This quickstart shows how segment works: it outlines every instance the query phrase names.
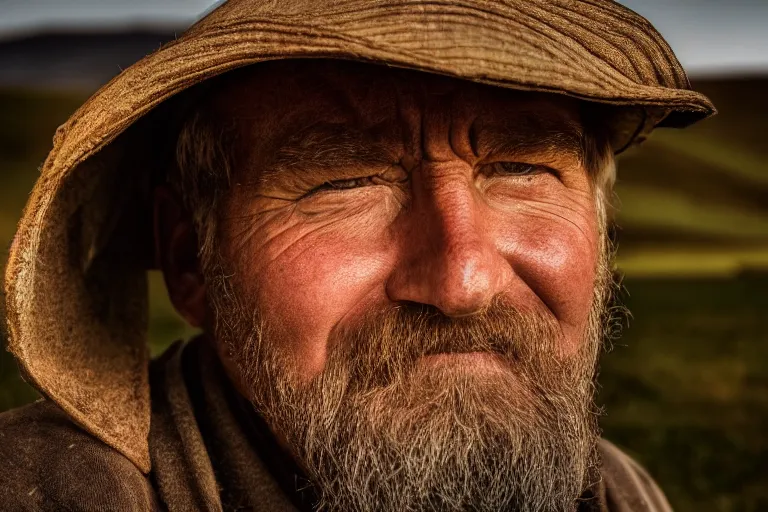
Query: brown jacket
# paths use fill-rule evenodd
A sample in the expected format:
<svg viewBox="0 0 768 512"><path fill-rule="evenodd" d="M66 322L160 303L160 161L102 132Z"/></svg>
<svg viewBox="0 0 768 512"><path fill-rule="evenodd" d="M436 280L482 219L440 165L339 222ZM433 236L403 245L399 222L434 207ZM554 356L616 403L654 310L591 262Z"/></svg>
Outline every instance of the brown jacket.
<svg viewBox="0 0 768 512"><path fill-rule="evenodd" d="M59 407L46 399L0 415L0 511L139 511L160 510L181 511L206 510L296 511L304 508L285 467L278 465L278 448L253 425L213 354L200 339L183 346L177 343L154 363L151 374L152 392L152 414L150 436L151 471L147 476L124 456L76 426ZM641 467L608 441L601 441L602 481L584 494L578 512L663 512L671 510L661 491Z"/></svg>

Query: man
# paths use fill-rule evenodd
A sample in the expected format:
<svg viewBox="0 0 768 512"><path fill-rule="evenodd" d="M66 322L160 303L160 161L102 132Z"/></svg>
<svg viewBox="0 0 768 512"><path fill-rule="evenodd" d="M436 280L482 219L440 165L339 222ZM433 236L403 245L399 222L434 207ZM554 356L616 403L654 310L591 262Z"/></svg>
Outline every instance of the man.
<svg viewBox="0 0 768 512"><path fill-rule="evenodd" d="M227 2L171 44L127 70L93 97L59 131L11 247L6 283L10 346L25 374L47 399L0 417L0 480L5 510L668 510L669 504L644 470L597 434L592 397L600 344L611 324L611 252L607 234L615 155L660 126L682 127L715 112L708 100L693 91L668 46L644 19L609 1L405 2L262 2L244 0ZM146 344L146 268L160 267L177 312L204 334L148 363Z"/></svg>

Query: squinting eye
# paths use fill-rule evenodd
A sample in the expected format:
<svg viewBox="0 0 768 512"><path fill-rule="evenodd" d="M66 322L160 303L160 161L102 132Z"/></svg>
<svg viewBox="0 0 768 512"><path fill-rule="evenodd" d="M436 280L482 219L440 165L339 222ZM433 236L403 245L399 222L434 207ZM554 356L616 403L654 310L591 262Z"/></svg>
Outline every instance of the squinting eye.
<svg viewBox="0 0 768 512"><path fill-rule="evenodd" d="M371 183L371 179L368 177L364 177L362 178L357 178L341 180L337 180L325 183L330 187L336 189L345 189L354 188L367 185Z"/></svg>
<svg viewBox="0 0 768 512"><path fill-rule="evenodd" d="M343 190L357 188L373 184L371 177L361 177L357 178L330 181L326 182L312 190L310 193L313 193L326 190Z"/></svg>
<svg viewBox="0 0 768 512"><path fill-rule="evenodd" d="M327 181L311 190L305 195L311 195L317 192L339 190L346 190L375 185L398 185L407 181L409 177L407 172L400 165L393 165L383 172L375 175L344 179Z"/></svg>
<svg viewBox="0 0 768 512"><path fill-rule="evenodd" d="M547 168L538 165L516 162L498 162L484 166L484 172L493 175L500 175L525 176L539 174L547 171Z"/></svg>

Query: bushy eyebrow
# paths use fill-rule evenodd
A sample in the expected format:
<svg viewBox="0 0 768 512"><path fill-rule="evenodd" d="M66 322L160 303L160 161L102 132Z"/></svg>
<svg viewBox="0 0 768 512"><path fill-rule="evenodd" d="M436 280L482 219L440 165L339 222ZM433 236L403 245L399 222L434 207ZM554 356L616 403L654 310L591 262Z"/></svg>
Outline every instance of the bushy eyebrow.
<svg viewBox="0 0 768 512"><path fill-rule="evenodd" d="M485 124L481 128L473 125L470 135L470 140L475 154L481 157L504 157L520 155L542 154L553 160L562 160L566 159L583 165L587 160L587 150L583 129L579 123L556 116L543 115L535 112L525 112L503 121Z"/></svg>
<svg viewBox="0 0 768 512"><path fill-rule="evenodd" d="M312 172L343 172L355 168L387 167L397 162L398 158L396 144L376 140L368 133L345 123L331 123L319 122L291 134L276 144L270 155L262 165L257 180L259 185L266 185L276 178ZM554 162L573 162L582 165L587 161L587 150L583 129L578 122L536 111L516 113L508 118L471 127L469 136L472 147L476 155L503 158L524 157L539 153Z"/></svg>
<svg viewBox="0 0 768 512"><path fill-rule="evenodd" d="M346 124L318 123L290 135L277 145L260 175L260 181L265 182L287 172L328 171L364 166L379 166L392 164L397 158L392 147L372 139L369 135Z"/></svg>

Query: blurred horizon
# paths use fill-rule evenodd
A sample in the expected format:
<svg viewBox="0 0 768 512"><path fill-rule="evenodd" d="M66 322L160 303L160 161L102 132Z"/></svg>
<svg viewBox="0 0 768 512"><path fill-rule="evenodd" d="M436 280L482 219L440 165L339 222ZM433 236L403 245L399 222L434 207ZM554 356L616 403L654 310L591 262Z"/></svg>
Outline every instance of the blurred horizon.
<svg viewBox="0 0 768 512"><path fill-rule="evenodd" d="M621 3L648 19L670 44L684 68L694 77L753 75L768 73L768 35L765 29L765 22L768 18L768 2L756 0L730 0L726 6L719 0L620 0ZM140 31L171 30L180 33L188 26L221 2L209 0L134 0L130 2L115 0L0 0L0 42L43 34L67 32L86 33L93 31Z"/></svg>

